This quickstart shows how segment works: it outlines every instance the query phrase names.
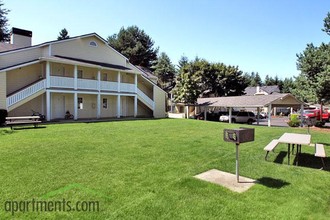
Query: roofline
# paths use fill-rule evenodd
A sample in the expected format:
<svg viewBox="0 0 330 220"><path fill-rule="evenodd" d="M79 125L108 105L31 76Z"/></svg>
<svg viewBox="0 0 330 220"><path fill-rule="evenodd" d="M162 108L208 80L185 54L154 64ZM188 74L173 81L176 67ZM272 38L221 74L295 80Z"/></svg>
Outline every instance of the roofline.
<svg viewBox="0 0 330 220"><path fill-rule="evenodd" d="M39 63L40 61L39 59L35 59L30 61L29 61L18 64L3 68L4 69L0 69L0 72L3 72L8 71L22 67L23 67L33 64Z"/></svg>
<svg viewBox="0 0 330 220"><path fill-rule="evenodd" d="M49 61L66 64L72 64L70 65L77 64L80 66L95 68L102 69L113 70L115 71L126 72L141 75L143 74L130 70L124 70L113 68L100 66L100 65L91 64L83 62L76 61L62 58L50 57L40 57L40 58L29 61L22 63L21 63L0 69L0 72L3 72L13 70L18 68L27 66L33 64L39 63L43 61Z"/></svg>
<svg viewBox="0 0 330 220"><path fill-rule="evenodd" d="M125 70L108 67L105 67L100 65L87 63L85 62L72 60L59 57L56 57L53 56L49 57L40 57L39 60L42 61L50 61L59 63L70 64L76 64L80 66L90 67L92 68L105 69L117 71L124 72L132 73L137 74L139 74L134 71L130 70Z"/></svg>
<svg viewBox="0 0 330 220"><path fill-rule="evenodd" d="M20 48L4 51L0 52L0 55L5 54L13 53L31 49L40 48L44 46L48 46L48 45L60 43L74 40L87 37L94 36L96 37L104 43L105 43L107 47L111 48L113 50L119 55L128 61L129 61L129 59L110 46L106 40L96 33L94 32L92 33L86 34L68 38L67 39L59 40L48 41L43 43L31 46Z"/></svg>

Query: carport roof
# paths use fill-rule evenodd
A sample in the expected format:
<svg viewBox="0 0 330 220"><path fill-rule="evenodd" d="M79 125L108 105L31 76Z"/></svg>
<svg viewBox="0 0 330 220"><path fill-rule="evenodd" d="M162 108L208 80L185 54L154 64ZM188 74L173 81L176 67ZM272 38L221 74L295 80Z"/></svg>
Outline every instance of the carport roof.
<svg viewBox="0 0 330 220"><path fill-rule="evenodd" d="M299 107L304 103L295 98L292 94L284 93L282 94L263 95L245 96L237 96L225 97L203 98L199 98L197 101L198 105L203 105L211 107L244 107L248 108L269 106L270 104L274 107Z"/></svg>

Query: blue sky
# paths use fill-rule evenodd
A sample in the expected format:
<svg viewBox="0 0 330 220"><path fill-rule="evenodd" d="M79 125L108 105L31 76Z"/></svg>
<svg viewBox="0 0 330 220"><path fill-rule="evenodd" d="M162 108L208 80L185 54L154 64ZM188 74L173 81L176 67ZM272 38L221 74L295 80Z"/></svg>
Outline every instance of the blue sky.
<svg viewBox="0 0 330 220"><path fill-rule="evenodd" d="M183 54L192 60L197 56L212 62L222 62L228 65L238 66L244 72L258 71L263 79L266 74L273 76L277 75L281 78L296 76L300 73L296 69L296 54L302 52L308 42L318 45L322 42L330 42L330 37L320 30L323 28L323 20L330 9L330 0L196 0L124 0L30 0L26 1L18 0L2 0L6 8L11 10L8 16L10 27L17 27L33 31L33 44L36 44L56 39L60 30L65 27L69 32L70 37L95 32L104 38L118 32L120 28L135 25L144 30L155 42L155 46L159 47L161 52L166 52L175 65Z"/></svg>

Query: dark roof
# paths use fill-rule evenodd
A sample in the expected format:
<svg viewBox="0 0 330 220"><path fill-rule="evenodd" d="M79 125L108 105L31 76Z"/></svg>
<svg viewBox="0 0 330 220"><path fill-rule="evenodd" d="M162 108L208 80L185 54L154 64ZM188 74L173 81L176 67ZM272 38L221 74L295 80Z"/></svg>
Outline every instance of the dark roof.
<svg viewBox="0 0 330 220"><path fill-rule="evenodd" d="M13 50L17 49L17 46L14 45L9 43L0 42L0 53L3 52L11 50Z"/></svg>
<svg viewBox="0 0 330 220"><path fill-rule="evenodd" d="M275 94L280 93L280 90L278 86L276 85L272 86L260 86L259 89L260 92L266 92L268 94ZM244 92L246 93L244 94L248 96L251 95L255 95L257 92L257 87L247 87Z"/></svg>
<svg viewBox="0 0 330 220"><path fill-rule="evenodd" d="M82 59L69 57L57 55L55 55L55 57L76 61L90 64L99 65L99 66L111 68L123 70L130 70L132 69L123 66L107 63L100 62L89 60Z"/></svg>
<svg viewBox="0 0 330 220"><path fill-rule="evenodd" d="M157 79L159 77L157 77L153 74L151 70L145 67L140 66L136 66L139 70L143 72L145 76L149 78L153 78Z"/></svg>
<svg viewBox="0 0 330 220"><path fill-rule="evenodd" d="M2 70L14 67L19 66L30 63L34 62L39 60L40 59L36 59L32 60L20 63L13 65L8 66L1 68L0 69L1 72Z"/></svg>

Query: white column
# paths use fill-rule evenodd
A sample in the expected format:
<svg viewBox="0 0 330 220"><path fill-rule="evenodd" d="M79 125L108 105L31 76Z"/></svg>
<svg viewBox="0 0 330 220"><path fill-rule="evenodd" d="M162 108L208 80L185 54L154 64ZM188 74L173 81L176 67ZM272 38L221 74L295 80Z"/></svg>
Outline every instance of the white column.
<svg viewBox="0 0 330 220"><path fill-rule="evenodd" d="M77 81L78 75L78 70L77 65L74 65L74 89L77 90L77 83L78 85Z"/></svg>
<svg viewBox="0 0 330 220"><path fill-rule="evenodd" d="M137 95L135 95L134 98L134 117L137 117L138 109L138 104L137 106L138 100Z"/></svg>
<svg viewBox="0 0 330 220"><path fill-rule="evenodd" d="M259 125L260 117L260 107L257 107L257 125Z"/></svg>
<svg viewBox="0 0 330 220"><path fill-rule="evenodd" d="M137 88L138 90L137 84L138 86L137 80L138 82L137 78L138 80L137 75L138 74L135 74L134 79L135 89L135 93L137 93Z"/></svg>
<svg viewBox="0 0 330 220"><path fill-rule="evenodd" d="M186 109L186 118L189 119L189 106L187 104Z"/></svg>
<svg viewBox="0 0 330 220"><path fill-rule="evenodd" d="M46 91L46 120L49 121L51 120L51 96L50 91Z"/></svg>
<svg viewBox="0 0 330 220"><path fill-rule="evenodd" d="M204 119L206 122L207 118L207 106L205 106L204 109Z"/></svg>
<svg viewBox="0 0 330 220"><path fill-rule="evenodd" d="M76 91L74 94L74 120L77 120L78 118L78 96Z"/></svg>
<svg viewBox="0 0 330 220"><path fill-rule="evenodd" d="M229 123L232 123L232 107L229 107Z"/></svg>
<svg viewBox="0 0 330 220"><path fill-rule="evenodd" d="M120 118L121 112L121 97L119 94L117 97L117 118Z"/></svg>
<svg viewBox="0 0 330 220"><path fill-rule="evenodd" d="M98 82L97 87L98 85L98 90L100 93L101 87L101 70L98 70L97 77Z"/></svg>
<svg viewBox="0 0 330 220"><path fill-rule="evenodd" d="M50 88L50 81L51 83L50 79L51 81L50 76L50 63L48 60L46 63L46 88Z"/></svg>
<svg viewBox="0 0 330 220"><path fill-rule="evenodd" d="M97 95L97 119L99 119L101 115L101 97L100 93L98 94Z"/></svg>
<svg viewBox="0 0 330 220"><path fill-rule="evenodd" d="M273 115L276 116L277 110L276 106L275 108L274 106L274 111Z"/></svg>
<svg viewBox="0 0 330 220"><path fill-rule="evenodd" d="M303 127L303 120L302 119L304 118L303 114L304 110L304 106L305 105L301 104L301 113L300 111L301 116L300 114L301 119L301 127ZM321 116L322 118L322 115Z"/></svg>
<svg viewBox="0 0 330 220"><path fill-rule="evenodd" d="M269 104L268 109L268 127L271 127L271 116L272 106L273 105Z"/></svg>
<svg viewBox="0 0 330 220"><path fill-rule="evenodd" d="M117 89L119 93L120 91L121 77L121 73L119 71L117 75L118 89Z"/></svg>

